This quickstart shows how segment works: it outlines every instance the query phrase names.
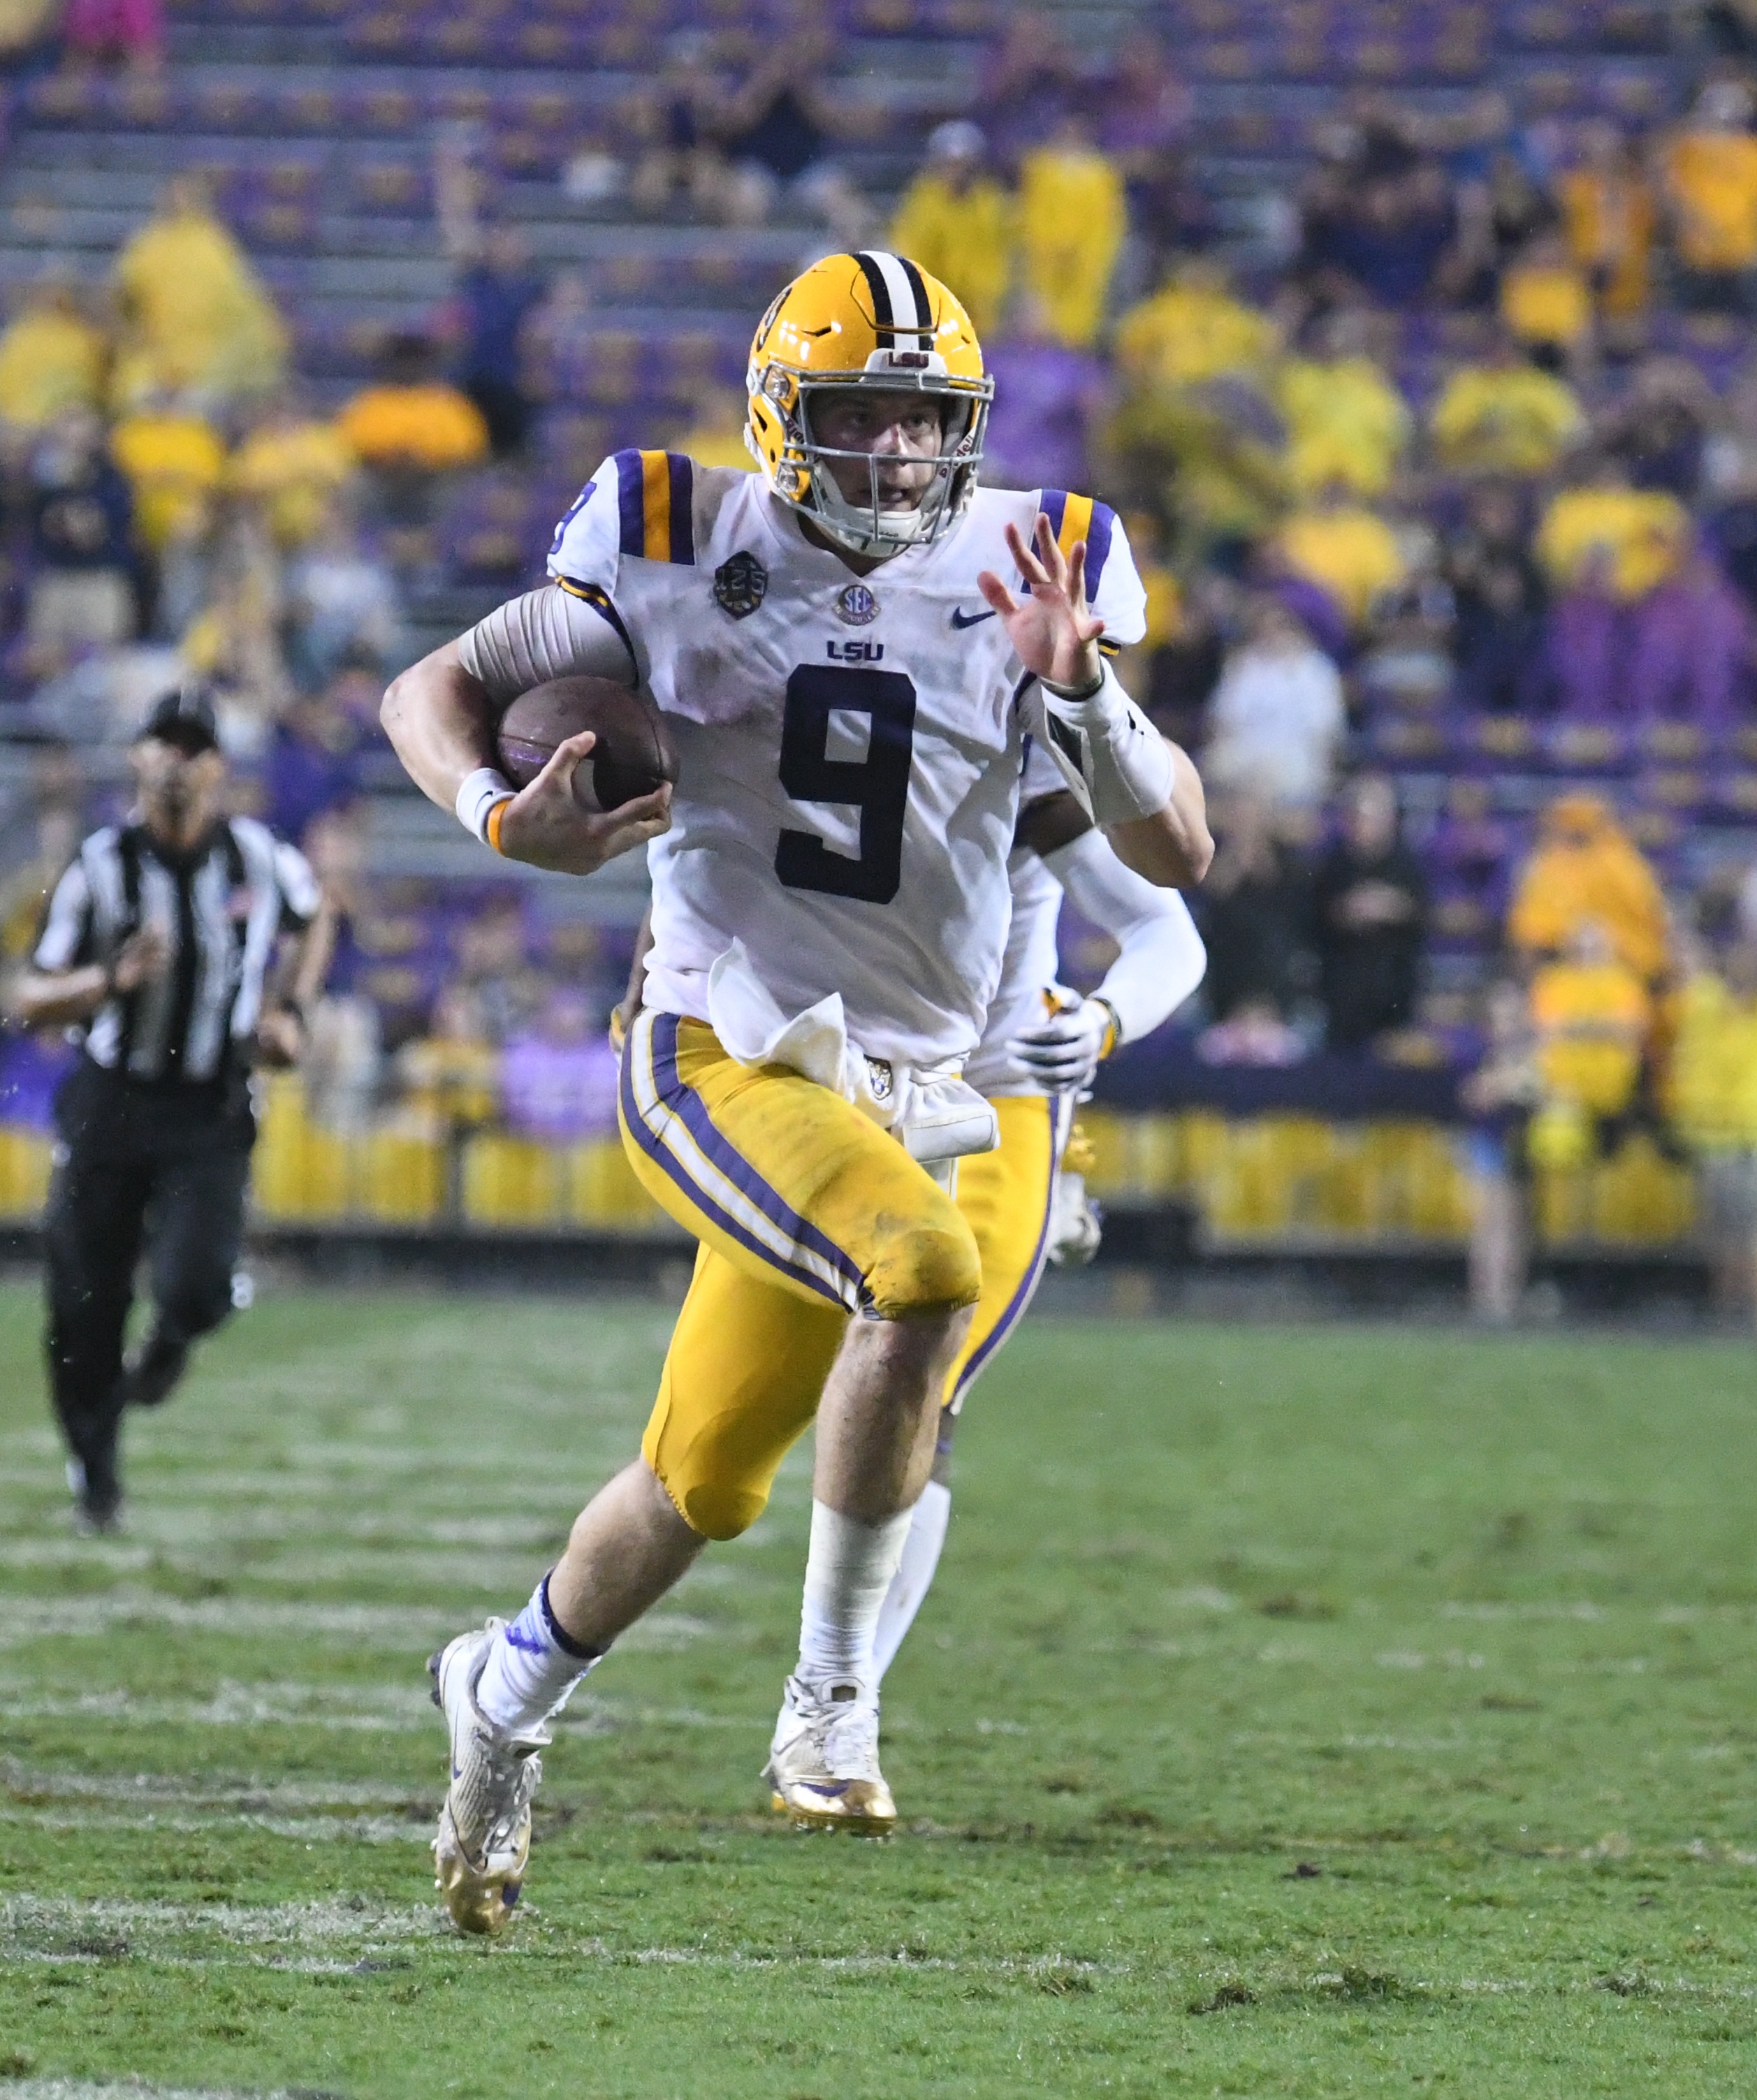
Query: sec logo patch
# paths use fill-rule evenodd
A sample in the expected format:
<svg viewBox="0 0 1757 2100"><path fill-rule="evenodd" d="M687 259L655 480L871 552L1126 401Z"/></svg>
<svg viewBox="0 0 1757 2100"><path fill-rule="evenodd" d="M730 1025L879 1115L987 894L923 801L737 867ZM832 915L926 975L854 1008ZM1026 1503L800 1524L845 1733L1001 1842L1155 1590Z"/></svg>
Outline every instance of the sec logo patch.
<svg viewBox="0 0 1757 2100"><path fill-rule="evenodd" d="M837 617L845 624L854 626L863 626L869 624L879 615L880 606L875 594L863 584L856 582L847 585L838 596L835 608Z"/></svg>

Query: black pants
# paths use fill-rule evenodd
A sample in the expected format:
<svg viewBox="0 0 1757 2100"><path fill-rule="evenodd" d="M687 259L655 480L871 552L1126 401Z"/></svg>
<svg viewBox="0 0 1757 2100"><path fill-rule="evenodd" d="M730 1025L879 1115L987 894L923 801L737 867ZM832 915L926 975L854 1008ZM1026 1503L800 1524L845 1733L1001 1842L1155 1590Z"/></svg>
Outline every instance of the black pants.
<svg viewBox="0 0 1757 2100"><path fill-rule="evenodd" d="M232 1277L240 1251L254 1124L242 1083L208 1086L135 1083L85 1061L64 1083L55 1103L59 1143L45 1224L47 1306L46 1348L54 1405L70 1452L85 1466L88 1497L99 1503L114 1499L124 1337L143 1242L149 1242L152 1289L159 1330L187 1343L221 1324L232 1307Z"/></svg>

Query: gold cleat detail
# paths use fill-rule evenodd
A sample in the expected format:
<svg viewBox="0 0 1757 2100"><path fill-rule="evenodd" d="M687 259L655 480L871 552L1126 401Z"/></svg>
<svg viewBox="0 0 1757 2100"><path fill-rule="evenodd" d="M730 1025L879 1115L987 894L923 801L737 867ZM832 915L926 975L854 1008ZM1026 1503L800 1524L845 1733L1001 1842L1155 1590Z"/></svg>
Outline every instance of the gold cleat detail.
<svg viewBox="0 0 1757 2100"><path fill-rule="evenodd" d="M435 1886L454 1924L462 1931L482 1936L497 1936L512 1922L529 1855L531 1831L528 1814L518 1831L515 1847L511 1854L477 1866L468 1859L458 1842L448 1803L442 1811L439 1831L432 1843L436 1868Z"/></svg>
<svg viewBox="0 0 1757 2100"><path fill-rule="evenodd" d="M776 1785L771 1777L771 1806L775 1813L788 1817L796 1829L847 1832L858 1836L876 1838L889 1836L894 1831L898 1817L889 1787L882 1781L853 1780L840 1783L837 1793L832 1796L819 1785L786 1782Z"/></svg>

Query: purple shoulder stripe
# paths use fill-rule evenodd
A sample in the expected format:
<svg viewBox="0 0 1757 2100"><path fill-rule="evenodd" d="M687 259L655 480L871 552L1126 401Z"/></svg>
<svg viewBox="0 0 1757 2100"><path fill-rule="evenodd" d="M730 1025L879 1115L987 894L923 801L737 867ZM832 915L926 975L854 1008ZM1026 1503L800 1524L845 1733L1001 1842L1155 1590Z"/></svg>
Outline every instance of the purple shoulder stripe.
<svg viewBox="0 0 1757 2100"><path fill-rule="evenodd" d="M1094 501L1087 538L1085 586L1088 605L1096 600L1104 571L1111 548L1117 514L1107 505Z"/></svg>
<svg viewBox="0 0 1757 2100"><path fill-rule="evenodd" d="M669 487L669 558L672 562L693 566L695 558L693 536L693 461L685 454L667 453Z"/></svg>
<svg viewBox="0 0 1757 2100"><path fill-rule="evenodd" d="M637 448L626 448L613 455L618 478L619 551L623 557L641 557L645 553L644 479L642 454Z"/></svg>

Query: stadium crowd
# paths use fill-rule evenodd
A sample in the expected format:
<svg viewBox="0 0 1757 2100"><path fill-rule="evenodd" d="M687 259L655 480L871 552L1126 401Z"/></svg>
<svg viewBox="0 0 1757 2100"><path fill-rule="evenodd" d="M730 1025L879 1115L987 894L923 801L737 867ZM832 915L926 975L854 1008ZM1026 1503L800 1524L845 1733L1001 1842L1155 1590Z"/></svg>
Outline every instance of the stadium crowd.
<svg viewBox="0 0 1757 2100"><path fill-rule="evenodd" d="M1150 586L1150 631L1124 675L1168 730L1197 750L1215 796L1221 855L1196 904L1211 951L1208 983L1177 1024L1210 1065L1287 1066L1319 1054L1463 1070L1482 1174L1608 1142L1636 1123L1705 1158L1711 1214L1745 1246L1757 1219L1757 890L1737 842L1757 805L1757 66L1733 10L1714 12L1680 108L1646 132L1604 117L1521 122L1496 92L1419 112L1377 90L1338 103L1297 191L1240 271L1221 201L1204 193L1190 145L1194 99L1163 42L1144 26L1101 58L1071 49L1048 11L1004 11L969 116L940 125L899 198L865 195L845 163L862 119L835 95L837 16L800 3L784 40L693 30L673 37L612 129L581 137L559 180L647 222L795 226L801 255L884 239L952 285L981 331L998 386L985 472L992 481L1090 488L1122 513ZM214 682L244 792L313 854L346 926L312 1094L337 1125L376 1114L583 1135L613 1120L598 1035L626 955L621 943L497 891L369 877L359 809L385 760L374 718L378 685L405 657L408 594L446 564L457 502L554 473L557 392L592 393L594 318L579 276L540 271L466 143L437 147L430 193L454 287L428 329L387 337L375 382L322 407L291 367L288 323L196 179L174 181L102 289L36 285L0 337L0 536L6 550L0 726L46 743L117 726L170 665ZM738 393L704 371L685 416L641 439L741 465ZM38 856L11 875L7 938L15 956L77 792L48 756ZM104 48L135 68L159 64L146 8ZM541 548L514 545L505 586L532 572ZM68 17L65 66L99 64ZM1075 968L1103 961L1068 927Z"/></svg>

